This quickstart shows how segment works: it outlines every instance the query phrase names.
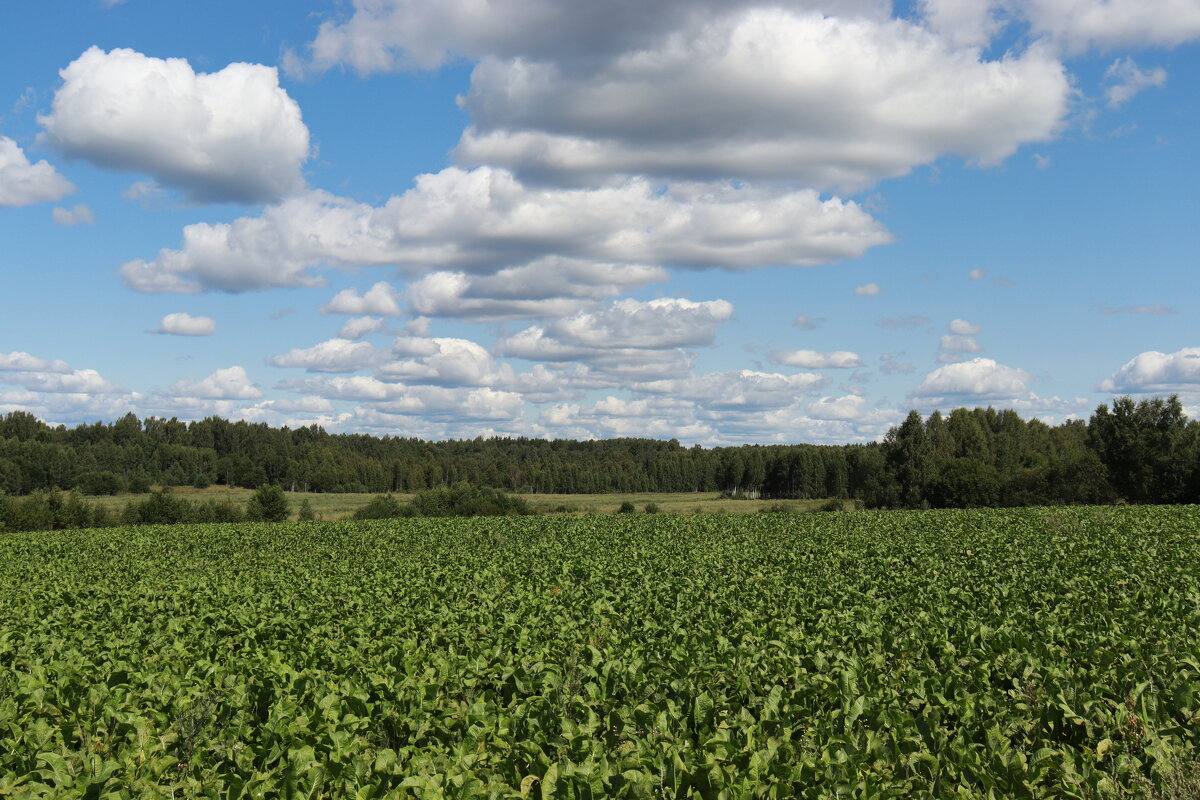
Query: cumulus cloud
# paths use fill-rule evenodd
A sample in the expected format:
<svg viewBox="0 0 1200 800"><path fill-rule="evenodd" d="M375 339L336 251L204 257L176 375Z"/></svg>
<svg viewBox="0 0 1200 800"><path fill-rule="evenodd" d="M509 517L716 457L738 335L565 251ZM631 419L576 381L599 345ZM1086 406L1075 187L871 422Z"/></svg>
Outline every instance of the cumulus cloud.
<svg viewBox="0 0 1200 800"><path fill-rule="evenodd" d="M54 167L44 160L32 163L14 140L0 135L0 207L18 207L47 202L54 202L75 191L75 186L56 171Z"/></svg>
<svg viewBox="0 0 1200 800"><path fill-rule="evenodd" d="M881 293L881 288L877 283L871 282L854 288L854 294L860 296L873 296Z"/></svg>
<svg viewBox="0 0 1200 800"><path fill-rule="evenodd" d="M362 73L411 68L432 68L458 57L478 59L488 56L540 60L578 59L587 62L632 49L642 49L675 30L690 28L723 14L734 13L761 4L761 0L665 0L627 5L618 14L604 5L548 2L544 0L504 0L482 4L464 0L447 0L437 3L415 3L408 0L354 0L354 14L348 21L323 23L311 49L312 67L322 69L346 63ZM878 0L786 0L779 4L799 9L818 8L832 14L841 13L879 17L887 15Z"/></svg>
<svg viewBox="0 0 1200 800"><path fill-rule="evenodd" d="M153 333L187 336L209 336L216 332L216 322L212 318L204 316L193 316L185 312L178 312L165 315L160 322L160 327Z"/></svg>
<svg viewBox="0 0 1200 800"><path fill-rule="evenodd" d="M697 302L676 298L661 298L644 302L628 299L619 300L600 310L583 312L551 322L546 329L550 335L567 344L593 348L635 348L656 349L712 345L715 341L717 326L732 316L734 306L723 300Z"/></svg>
<svg viewBox="0 0 1200 800"><path fill-rule="evenodd" d="M123 391L120 387L104 378L94 369L77 369L68 371L39 371L19 372L0 374L0 382L19 385L34 392L56 393L111 394Z"/></svg>
<svg viewBox="0 0 1200 800"><path fill-rule="evenodd" d="M1034 31L1048 36L1077 51L1092 47L1104 49L1126 46L1175 46L1200 37L1200 7L1188 0L1017 0L1016 9L1029 23Z"/></svg>
<svg viewBox="0 0 1200 800"><path fill-rule="evenodd" d="M941 337L939 344L939 350L938 361L945 363L950 363L960 361L964 355L977 353L983 350L973 336L964 335L946 334Z"/></svg>
<svg viewBox="0 0 1200 800"><path fill-rule="evenodd" d="M987 275L987 271L981 268L976 268L969 271L968 276L972 282L980 280Z"/></svg>
<svg viewBox="0 0 1200 800"><path fill-rule="evenodd" d="M667 280L668 272L660 267L601 263L557 257L547 257L522 266L503 269L493 275L475 276L460 272L434 272L410 284L406 293L412 311L421 315L459 318L480 321L569 316L591 305L593 300L613 296L630 287Z"/></svg>
<svg viewBox="0 0 1200 800"><path fill-rule="evenodd" d="M180 189L191 202L265 203L300 191L305 184L299 168L309 155L309 135L298 106L279 85L276 68L236 62L215 73L196 73L185 59L157 59L129 49L106 51L93 46L60 72L63 83L54 96L51 113L38 118L45 129L44 139L70 157L82 158L104 168L149 174L162 186Z"/></svg>
<svg viewBox="0 0 1200 800"><path fill-rule="evenodd" d="M1000 364L990 358L975 358L968 361L950 364L936 369L929 373L919 385L909 392L909 398L953 398L1006 399L1026 397L1030 394L1028 387L1031 377L1025 371Z"/></svg>
<svg viewBox="0 0 1200 800"><path fill-rule="evenodd" d="M580 385L589 388L601 388L626 385L633 381L649 381L671 378L682 378L690 373L695 356L681 348L660 349L599 347L588 347L562 341L549 334L543 326L532 326L522 331L498 340L492 350L498 356L555 363L574 362L583 365L577 380Z"/></svg>
<svg viewBox="0 0 1200 800"><path fill-rule="evenodd" d="M263 397L262 391L251 380L242 366L232 366L227 368L218 369L204 379L199 380L188 378L174 383L164 392L168 396L204 399L246 400Z"/></svg>
<svg viewBox="0 0 1200 800"><path fill-rule="evenodd" d="M81 224L91 224L95 221L93 211L85 204L78 204L70 209L59 207L52 210L52 218L55 223L67 227L72 227Z"/></svg>
<svg viewBox="0 0 1200 800"><path fill-rule="evenodd" d="M335 338L320 343L310 348L295 348L284 354L272 356L266 362L274 366L290 368L302 368L311 372L343 373L356 371L376 365L387 356L368 342L355 342L348 339Z"/></svg>
<svg viewBox="0 0 1200 800"><path fill-rule="evenodd" d="M385 330L387 326L386 320L376 317L364 316L350 319L342 326L337 335L339 339L355 340L372 333L377 333Z"/></svg>
<svg viewBox="0 0 1200 800"><path fill-rule="evenodd" d="M1200 390L1200 347L1181 349L1172 353L1149 351L1137 355L1100 384L1100 391L1139 393L1193 391Z"/></svg>
<svg viewBox="0 0 1200 800"><path fill-rule="evenodd" d="M951 334L963 336L971 336L980 334L983 330L981 326L973 324L965 320L956 318L949 323L948 329Z"/></svg>
<svg viewBox="0 0 1200 800"><path fill-rule="evenodd" d="M538 261L554 257L550 264L561 267L582 261L608 266L607 274L596 274L599 286L658 279L660 267L746 269L768 266L813 266L861 256L870 247L891 242L891 235L856 203L834 198L823 199L812 189L765 189L728 183L659 185L641 178L624 179L596 189L569 189L527 186L505 170L482 167L470 171L454 168L417 177L415 187L377 208L314 190L266 209L261 216L214 224L200 223L184 228L182 249L161 251L153 261L132 260L119 269L129 287L148 292L234 291L320 284L311 271L318 266L401 266L414 273L432 269L485 275L516 267L529 267L534 273L554 271ZM634 270L623 275L615 266Z"/></svg>
<svg viewBox="0 0 1200 800"><path fill-rule="evenodd" d="M637 392L699 403L713 409L737 409L748 410L786 407L795 403L798 397L813 391L827 384L827 379L814 373L798 373L789 375L748 370L715 372L679 379L652 381L637 384L634 388Z"/></svg>
<svg viewBox="0 0 1200 800"><path fill-rule="evenodd" d="M994 61L981 60L979 49L957 47L919 25L905 21L830 16L765 5L735 14L717 15L704 24L666 35L642 48L622 52L584 69L570 59L534 61L522 57L481 59L462 104L474 119L454 152L460 163L501 165L520 173L579 180L619 173L708 180L723 178L790 180L827 190L859 191L950 153L983 165L1001 162L1023 144L1053 137L1065 112L1070 86L1062 64L1038 46Z"/></svg>
<svg viewBox="0 0 1200 800"><path fill-rule="evenodd" d="M804 369L849 368L856 368L862 366L862 359L858 354L850 351L841 351L821 352L803 349L778 351L771 354L771 360L775 363Z"/></svg>
<svg viewBox="0 0 1200 800"><path fill-rule="evenodd" d="M470 340L455 338L433 338L401 337L396 340L392 351L403 357L380 366L377 375L382 378L406 382L448 386L493 386L499 383L510 383L514 377L512 369L506 365L502 367L484 347Z"/></svg>
<svg viewBox="0 0 1200 800"><path fill-rule="evenodd" d="M70 367L66 362L59 360L50 361L36 357L26 352L14 351L7 354L0 352L0 371L43 372L65 373L70 371Z"/></svg>
<svg viewBox="0 0 1200 800"><path fill-rule="evenodd" d="M383 281L376 283L360 297L356 289L350 288L342 290L327 304L321 307L321 313L328 314L380 315L397 316L402 313L398 300L399 294L393 286Z"/></svg>
<svg viewBox="0 0 1200 800"><path fill-rule="evenodd" d="M1119 108L1147 88L1160 88L1166 84L1167 76L1166 70L1160 67L1142 71L1130 57L1123 57L1115 60L1105 72L1105 95L1110 108Z"/></svg>

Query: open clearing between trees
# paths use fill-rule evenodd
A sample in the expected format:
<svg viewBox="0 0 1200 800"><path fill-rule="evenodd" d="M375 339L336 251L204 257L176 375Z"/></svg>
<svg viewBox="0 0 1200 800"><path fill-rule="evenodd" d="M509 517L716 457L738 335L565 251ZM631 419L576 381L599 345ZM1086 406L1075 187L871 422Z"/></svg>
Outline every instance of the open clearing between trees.
<svg viewBox="0 0 1200 800"><path fill-rule="evenodd" d="M1200 639L1200 509L1196 507L1075 508L784 515L615 515L149 527L0 536L0 795L11 797L701 797L1185 797L1200 778Z"/></svg>

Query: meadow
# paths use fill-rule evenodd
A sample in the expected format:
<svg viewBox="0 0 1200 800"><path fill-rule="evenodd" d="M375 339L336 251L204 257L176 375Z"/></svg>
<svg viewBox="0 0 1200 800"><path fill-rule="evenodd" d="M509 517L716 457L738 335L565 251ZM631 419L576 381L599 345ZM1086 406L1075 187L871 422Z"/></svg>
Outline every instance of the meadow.
<svg viewBox="0 0 1200 800"><path fill-rule="evenodd" d="M149 527L0 535L0 798L330 797L649 798L1185 798L1200 791L1200 508L1158 506L808 514L700 515L635 514Z"/></svg>
<svg viewBox="0 0 1200 800"><path fill-rule="evenodd" d="M520 493L520 497L528 501L539 514L580 514L613 513L624 503L630 503L641 513L648 504L653 504L663 513L726 513L730 514L755 513L763 509L781 505L796 512L817 510L830 501L824 500L788 500L730 499L717 492L646 492L640 493L564 494L536 493ZM302 502L307 500L317 517L328 522L352 517L354 512L368 504L378 493L310 493L284 491L294 520ZM255 492L251 489L219 485L200 489L184 486L170 488L171 492L192 501L201 502L232 502L242 506ZM126 494L88 497L87 502L102 506L118 516L127 503L143 501L146 495ZM414 493L398 492L392 495L400 502L409 502ZM851 506L852 501L845 501L844 505Z"/></svg>

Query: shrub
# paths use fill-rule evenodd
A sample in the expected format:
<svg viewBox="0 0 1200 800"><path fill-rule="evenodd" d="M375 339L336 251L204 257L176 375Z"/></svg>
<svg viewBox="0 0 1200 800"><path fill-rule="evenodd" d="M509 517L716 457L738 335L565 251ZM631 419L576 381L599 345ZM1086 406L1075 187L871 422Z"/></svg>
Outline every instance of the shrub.
<svg viewBox="0 0 1200 800"><path fill-rule="evenodd" d="M247 502L246 507L246 518L252 521L277 522L287 521L289 514L289 510L286 497L281 487L269 484L262 484Z"/></svg>
<svg viewBox="0 0 1200 800"><path fill-rule="evenodd" d="M304 498L301 503L298 510L298 521L313 521L316 517L308 498Z"/></svg>
<svg viewBox="0 0 1200 800"><path fill-rule="evenodd" d="M476 487L463 482L450 488L427 490L418 493L410 503L416 515L429 517L530 515L536 513L523 498L510 495L496 489Z"/></svg>
<svg viewBox="0 0 1200 800"><path fill-rule="evenodd" d="M399 502L390 494L376 496L365 506L359 509L354 513L353 518L357 520L378 519L385 519L415 516L412 507Z"/></svg>
<svg viewBox="0 0 1200 800"><path fill-rule="evenodd" d="M633 513L637 510L633 503L629 501L624 501L620 506L617 513Z"/></svg>
<svg viewBox="0 0 1200 800"><path fill-rule="evenodd" d="M82 473L76 480L76 488L84 495L115 495L121 492L125 487L125 482L118 474L108 471L94 471Z"/></svg>
<svg viewBox="0 0 1200 800"><path fill-rule="evenodd" d="M644 513L650 514L654 514L659 512L659 506L653 502L649 502L644 507Z"/></svg>

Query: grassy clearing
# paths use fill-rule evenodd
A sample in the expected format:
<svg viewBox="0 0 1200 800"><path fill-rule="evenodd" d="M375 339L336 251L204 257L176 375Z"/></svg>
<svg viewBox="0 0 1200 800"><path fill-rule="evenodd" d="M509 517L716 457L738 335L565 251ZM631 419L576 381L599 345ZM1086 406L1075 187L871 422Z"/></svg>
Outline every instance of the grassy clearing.
<svg viewBox="0 0 1200 800"><path fill-rule="evenodd" d="M639 514L650 504L657 504L660 513L681 514L700 514L723 513L733 514L756 513L765 508L781 506L799 513L819 510L829 501L823 500L733 500L711 493L625 493L603 494L521 494L540 514L613 514L626 502L632 503ZM307 499L319 519L330 521L348 518L377 495L370 493L348 493L344 494L285 492L294 518L302 501ZM190 500L209 501L232 501L243 505L254 490L222 486L212 486L207 488L177 487L171 491ZM118 513L131 500L140 499L145 496L123 494L88 499ZM400 502L408 502L414 495L406 493L397 493L393 496ZM843 505L848 508L853 505L847 500Z"/></svg>

